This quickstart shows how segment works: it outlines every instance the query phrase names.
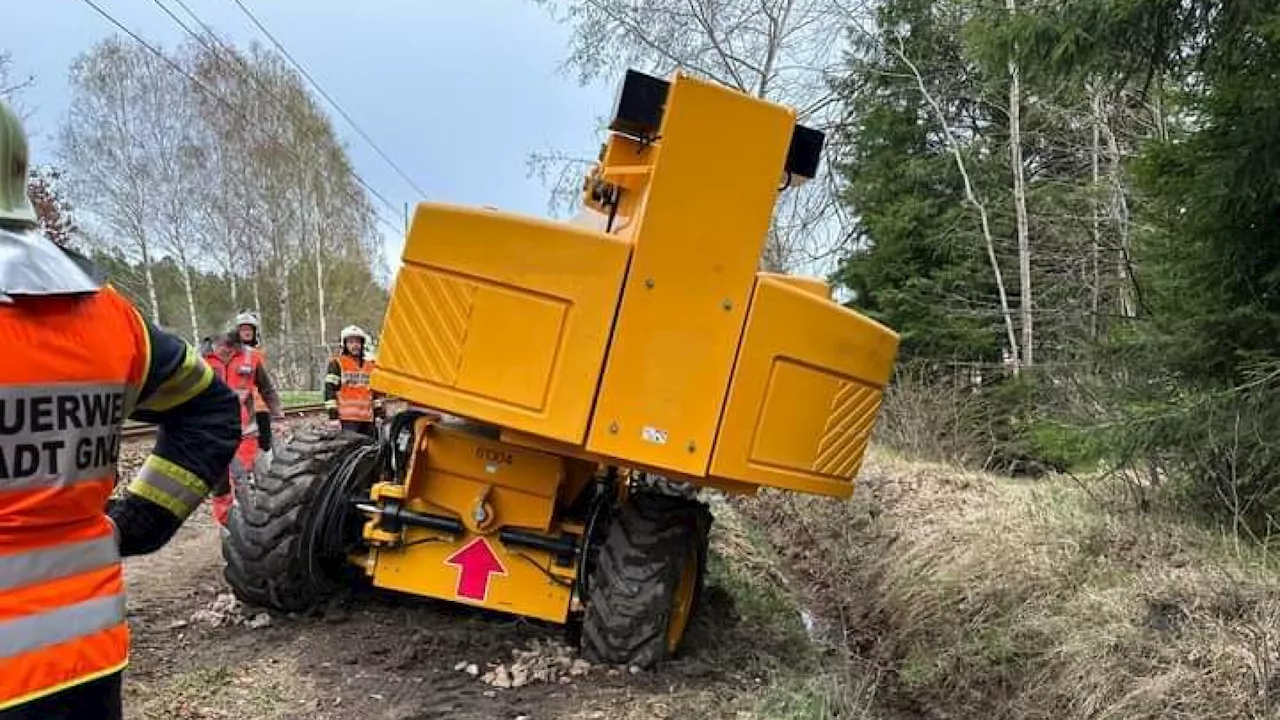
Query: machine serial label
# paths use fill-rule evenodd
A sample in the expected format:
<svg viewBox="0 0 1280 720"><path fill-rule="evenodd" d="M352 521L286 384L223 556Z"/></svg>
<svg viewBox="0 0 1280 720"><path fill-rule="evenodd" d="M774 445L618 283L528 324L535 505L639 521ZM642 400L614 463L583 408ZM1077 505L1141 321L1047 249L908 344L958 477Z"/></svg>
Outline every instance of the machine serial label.
<svg viewBox="0 0 1280 720"><path fill-rule="evenodd" d="M479 459L487 463L491 463L511 465L515 462L512 453L494 448L479 446L475 450L475 456Z"/></svg>
<svg viewBox="0 0 1280 720"><path fill-rule="evenodd" d="M642 439L647 442L661 445L665 445L668 441L668 432L649 426L645 426L642 430Z"/></svg>

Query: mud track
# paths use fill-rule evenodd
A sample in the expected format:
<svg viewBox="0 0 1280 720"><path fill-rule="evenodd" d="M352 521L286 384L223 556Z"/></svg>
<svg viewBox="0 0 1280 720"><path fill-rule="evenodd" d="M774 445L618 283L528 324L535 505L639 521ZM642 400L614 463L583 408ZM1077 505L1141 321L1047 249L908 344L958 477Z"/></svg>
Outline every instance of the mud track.
<svg viewBox="0 0 1280 720"><path fill-rule="evenodd" d="M155 554L126 562L133 644L132 662L125 678L127 718L358 719L426 720L433 718L701 718L756 717L752 709L769 680L764 666L786 665L795 643L762 626L766 621L740 618L731 594L715 583L708 588L704 610L691 627L686 656L646 674L598 666L583 675L557 677L512 688L496 688L466 670L482 675L497 664L511 664L513 653L536 643L562 643L563 628L441 603L366 592L313 617L274 615L264 628L241 622L221 623L210 609L229 591L223 579L218 534L205 505L167 546ZM125 478L141 460L147 446L138 442L126 446L120 466ZM255 617L259 610L245 609L246 617Z"/></svg>

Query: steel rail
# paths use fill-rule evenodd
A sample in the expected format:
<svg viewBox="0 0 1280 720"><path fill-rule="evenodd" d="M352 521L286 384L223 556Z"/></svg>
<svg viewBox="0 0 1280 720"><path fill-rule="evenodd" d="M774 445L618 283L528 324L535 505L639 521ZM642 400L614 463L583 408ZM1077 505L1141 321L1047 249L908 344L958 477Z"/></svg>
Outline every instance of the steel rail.
<svg viewBox="0 0 1280 720"><path fill-rule="evenodd" d="M153 424L130 421L125 423L122 430L121 437L130 439L151 437L155 435L158 426ZM286 417L299 417L325 411L325 405L321 402L300 404L284 407L284 413Z"/></svg>

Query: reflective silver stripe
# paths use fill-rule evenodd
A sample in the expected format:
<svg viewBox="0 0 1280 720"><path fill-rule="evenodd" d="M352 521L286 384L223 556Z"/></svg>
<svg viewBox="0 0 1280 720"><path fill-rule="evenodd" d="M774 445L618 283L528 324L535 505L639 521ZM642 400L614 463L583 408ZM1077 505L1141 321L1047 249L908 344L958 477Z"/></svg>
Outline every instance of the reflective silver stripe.
<svg viewBox="0 0 1280 720"><path fill-rule="evenodd" d="M195 491L186 484L166 472L161 460L153 456L146 461L133 482L146 484L166 495L178 504L177 507L170 507L171 510L183 510L174 513L181 517L186 517L202 502L204 495ZM136 486L130 484L131 490Z"/></svg>
<svg viewBox="0 0 1280 720"><path fill-rule="evenodd" d="M0 387L0 491L63 487L79 481L112 476L119 453L120 430L133 389L123 383L51 383L37 386L31 385Z"/></svg>
<svg viewBox="0 0 1280 720"><path fill-rule="evenodd" d="M126 599L124 593L111 596L96 598L57 609L49 612L26 616L0 623L0 658L10 658L30 651L64 642L117 626L125 621Z"/></svg>
<svg viewBox="0 0 1280 720"><path fill-rule="evenodd" d="M110 566L118 562L120 558L114 536L108 535L100 538L0 556L0 591L10 590Z"/></svg>
<svg viewBox="0 0 1280 720"><path fill-rule="evenodd" d="M142 398L140 408L161 411L167 410L189 400L212 382L213 372L196 353L195 349L187 345L182 363L171 376L161 381L149 396Z"/></svg>
<svg viewBox="0 0 1280 720"><path fill-rule="evenodd" d="M354 414L360 417L372 417L373 411L373 405L371 401L367 400L355 400L349 399L345 400L340 398L338 411L340 415L349 414Z"/></svg>

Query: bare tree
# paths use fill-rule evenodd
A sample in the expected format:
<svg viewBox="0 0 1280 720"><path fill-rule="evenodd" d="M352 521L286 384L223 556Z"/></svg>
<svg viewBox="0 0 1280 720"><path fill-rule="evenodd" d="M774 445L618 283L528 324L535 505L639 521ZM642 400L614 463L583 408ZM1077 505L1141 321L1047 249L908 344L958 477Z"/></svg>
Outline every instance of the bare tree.
<svg viewBox="0 0 1280 720"><path fill-rule="evenodd" d="M244 53L211 38L202 37L161 58L151 50L111 39L78 59L73 74L74 102L59 135L69 181L68 192L89 228L88 249L102 253L118 275L145 277L130 289L143 298L158 323L162 308L180 308L194 338L211 326L220 329L248 297L263 319L281 377L298 388L315 379L324 355L318 353L334 317L351 317L368 326L380 318L387 291L375 284L375 268L381 261L374 212L335 132L302 81L279 57L256 46Z"/></svg>
<svg viewBox="0 0 1280 720"><path fill-rule="evenodd" d="M202 256L207 250L204 233L200 232L199 221L208 214L192 207L191 202L209 182L211 153L190 96L194 92L185 77L164 66L147 83L149 102L138 110L146 120L144 143L149 152L155 180L152 190L157 210L152 217L160 247L177 263L184 293L192 342L199 342L200 329L195 292L194 275ZM191 60L189 52L177 60L190 67Z"/></svg>
<svg viewBox="0 0 1280 720"><path fill-rule="evenodd" d="M1095 341L1100 337L1100 321L1102 288L1101 263L1102 234L1101 183L1100 161L1101 155L1102 94L1098 89L1090 89L1091 128L1090 161L1092 198L1091 209L1091 246L1090 250L1091 270L1091 286L1090 291L1091 301L1090 338Z"/></svg>
<svg viewBox="0 0 1280 720"><path fill-rule="evenodd" d="M1131 318L1137 316L1137 306L1133 276L1130 263L1132 254L1130 216L1127 198L1128 190L1125 185L1123 164L1126 160L1111 124L1104 120L1099 126L1106 139L1108 162L1108 176L1110 187L1110 214L1112 223L1119 240L1119 247L1116 254L1116 271L1119 294L1120 313L1122 317ZM1159 124L1156 132L1164 132L1163 125Z"/></svg>
<svg viewBox="0 0 1280 720"><path fill-rule="evenodd" d="M800 120L821 130L833 129L839 104L831 80L840 73L845 43L843 15L852 10L837 0L534 0L573 29L566 66L584 83L634 66L662 76L679 68L750 94L796 107ZM782 194L764 260L776 269L819 265L830 261L839 250L845 218L838 212L837 183L830 180L830 161L820 171L823 176L800 190ZM591 161L554 151L531 156L530 171L555 182L553 187L562 191L577 185L577 170ZM553 189L553 209L563 206L564 195L557 196ZM834 143L828 142L828 159L835 157Z"/></svg>
<svg viewBox="0 0 1280 720"><path fill-rule="evenodd" d="M1016 58L1010 56L1007 65L1009 77L1008 101L1010 165L1013 183L1013 197L1015 210L1019 273L1021 339L1021 365L1032 366L1034 357L1033 306L1033 293L1031 267L1031 254L1027 208L1027 200L1021 119L1021 107L1022 103L1020 70ZM1017 6L1015 0L1004 0L1011 22L1016 21Z"/></svg>
<svg viewBox="0 0 1280 720"><path fill-rule="evenodd" d="M148 308L154 322L162 322L153 269L157 241L153 234L157 175L154 162L156 148L150 141L150 123L165 115L180 98L160 98L153 92L152 81L166 71L159 60L142 49L110 38L73 63L71 74L72 100L60 135L59 154L66 171L69 187L84 210L83 218L95 229L94 235L105 239L142 266Z"/></svg>
<svg viewBox="0 0 1280 720"><path fill-rule="evenodd" d="M920 68L906 55L904 43L899 35L896 43L887 46L911 72L921 96L929 106L947 147L953 158L963 181L966 200L976 211L998 294L1000 310L1009 345L1010 360L1014 373L1022 366L1018 340L1003 275L996 250L996 241L991 228L990 218L986 205L978 195L950 121L940 101L930 89Z"/></svg>
<svg viewBox="0 0 1280 720"><path fill-rule="evenodd" d="M10 52L0 49L0 99L12 105L22 91L34 85L34 77L30 75L19 78L12 77L12 57Z"/></svg>

